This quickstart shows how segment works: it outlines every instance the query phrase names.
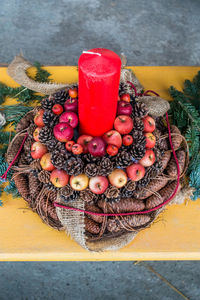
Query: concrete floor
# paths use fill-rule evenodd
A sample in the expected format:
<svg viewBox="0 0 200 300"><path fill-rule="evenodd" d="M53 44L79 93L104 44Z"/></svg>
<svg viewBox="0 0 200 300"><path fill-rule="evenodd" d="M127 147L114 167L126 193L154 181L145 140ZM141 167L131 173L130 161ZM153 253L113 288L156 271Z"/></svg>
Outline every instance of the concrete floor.
<svg viewBox="0 0 200 300"><path fill-rule="evenodd" d="M61 65L75 65L82 50L98 47L110 48L118 53L124 52L127 56L129 65L199 65L200 41L199 26L200 0L154 0L150 1L146 0L57 0L17 0L0 0L0 62L9 63L17 52L22 50L26 58L32 61L38 61L44 64ZM147 263L136 265L132 262L69 262L61 263L0 263L0 300L19 299L78 299L89 300L108 299L171 300L183 299L183 297L171 288L147 268ZM148 264L168 280L187 297L192 300L200 299L200 262L149 262Z"/></svg>

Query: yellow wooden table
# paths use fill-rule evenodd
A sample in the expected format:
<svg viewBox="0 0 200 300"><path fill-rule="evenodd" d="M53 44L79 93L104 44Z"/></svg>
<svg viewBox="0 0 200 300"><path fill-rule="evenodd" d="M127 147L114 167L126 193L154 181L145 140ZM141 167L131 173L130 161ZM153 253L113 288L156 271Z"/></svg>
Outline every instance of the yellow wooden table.
<svg viewBox="0 0 200 300"><path fill-rule="evenodd" d="M190 201L187 205L174 205L170 206L162 213L157 221L148 229L141 231L129 245L119 251L113 252L108 251L103 253L91 253L83 249L73 241L63 232L59 232L42 223L38 215L30 210L23 199L13 199L4 195L3 198L4 205L0 210L0 260L5 261L47 261L80 260L84 261L133 260L200 260L200 200L194 202ZM155 91L165 98L169 100L168 88L171 84L181 90L183 82L186 78L192 79L199 69L199 67L133 67L134 71L139 79L146 89L150 89ZM47 67L46 69L53 74L52 78L58 82L71 82L76 81L78 76L76 67ZM6 68L0 68L0 81L12 86L17 86L15 82L6 74ZM12 99L6 103L13 103Z"/></svg>

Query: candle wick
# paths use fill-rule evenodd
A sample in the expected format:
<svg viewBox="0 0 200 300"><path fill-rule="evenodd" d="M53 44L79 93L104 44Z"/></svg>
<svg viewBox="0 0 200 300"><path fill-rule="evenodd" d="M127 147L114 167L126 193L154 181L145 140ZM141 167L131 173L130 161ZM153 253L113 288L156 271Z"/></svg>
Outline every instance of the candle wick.
<svg viewBox="0 0 200 300"><path fill-rule="evenodd" d="M99 53L88 51L84 51L81 53L88 54L94 54L100 56L102 55Z"/></svg>

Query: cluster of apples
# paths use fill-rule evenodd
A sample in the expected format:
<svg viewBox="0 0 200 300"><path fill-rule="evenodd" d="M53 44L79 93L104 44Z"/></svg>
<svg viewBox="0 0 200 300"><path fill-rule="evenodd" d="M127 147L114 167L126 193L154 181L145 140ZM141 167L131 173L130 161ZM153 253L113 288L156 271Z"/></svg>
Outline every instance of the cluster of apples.
<svg viewBox="0 0 200 300"><path fill-rule="evenodd" d="M117 116L114 122L114 129L107 132L101 137L94 137L87 135L83 135L79 136L76 142L72 140L74 135L74 128L76 128L78 124L78 92L76 88L68 90L70 98L66 100L65 105L55 104L52 108L52 110L55 115L60 115L59 119L59 123L54 126L53 131L55 138L59 141L65 143L65 147L67 151L71 152L75 155L79 155L82 153L89 153L94 156L99 157L103 156L107 153L111 156L115 156L122 145L129 146L134 142L132 135L130 133L134 126L133 120L131 117L132 111L132 107L129 94L124 94L118 99ZM76 176L70 176L63 170L56 169L51 161L51 153L48 153L47 147L39 141L39 132L44 125L43 118L44 110L40 109L34 117L34 123L38 126L34 132L33 137L35 141L32 145L31 150L31 154L34 159L40 159L40 164L43 170L51 172L50 180L55 187L63 187L69 183L74 190L81 191L89 187L92 192L96 194L100 194L104 193L108 186L110 184L119 188L123 187L127 182L128 178L134 181L138 181L144 177L145 173L145 167L151 166L155 161L155 155L152 149L155 145L156 139L152 133L155 129L155 120L148 115L143 118L144 130L144 134L146 138L146 151L144 157L139 161L126 168L126 170L118 169L113 170L111 174L107 177L103 176L96 176L92 178L88 178L84 173Z"/></svg>

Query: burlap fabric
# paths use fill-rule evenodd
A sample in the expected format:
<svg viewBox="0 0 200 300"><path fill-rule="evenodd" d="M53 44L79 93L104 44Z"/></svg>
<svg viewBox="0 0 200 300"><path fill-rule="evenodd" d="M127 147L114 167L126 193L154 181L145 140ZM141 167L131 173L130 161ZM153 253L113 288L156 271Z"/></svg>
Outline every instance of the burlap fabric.
<svg viewBox="0 0 200 300"><path fill-rule="evenodd" d="M130 228L129 232L121 230L121 232L107 236L102 236L99 238L93 239L87 236L85 230L85 217L84 213L60 208L55 208L53 204L56 201L61 202L58 192L55 196L55 192L46 191L43 185L31 171L37 171L37 164L33 165L26 161L26 157L30 151L31 142L28 138L24 146L24 152L19 158L14 168L15 172L14 177L17 188L22 196L29 204L33 211L37 212L44 222L56 229L63 230L85 249L92 251L117 250L123 247L133 240L139 231L150 226L151 223L155 220L162 210L160 210L151 216L151 220L147 224L143 224L139 229ZM26 70L32 65L21 56L17 56L8 68L8 73L15 81L32 90L46 94L50 94L69 86L66 84L47 84L35 82L26 75ZM18 132L16 136L9 146L7 154L7 160L9 164L14 157L24 136L28 130L33 119L34 111L27 114L19 123L17 129ZM159 97L140 97L140 101L144 102L150 110L153 105L152 115L156 116L156 111L158 116L164 115L169 108L169 104L164 100ZM132 71L126 69L122 69L121 74L121 82L131 81L135 86L138 93L142 91L143 87L138 80ZM80 199L68 204L70 205L85 210L85 202ZM181 196L181 202L183 201L184 195Z"/></svg>

